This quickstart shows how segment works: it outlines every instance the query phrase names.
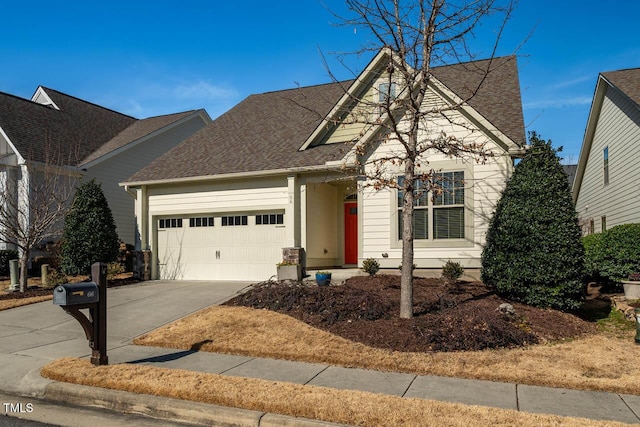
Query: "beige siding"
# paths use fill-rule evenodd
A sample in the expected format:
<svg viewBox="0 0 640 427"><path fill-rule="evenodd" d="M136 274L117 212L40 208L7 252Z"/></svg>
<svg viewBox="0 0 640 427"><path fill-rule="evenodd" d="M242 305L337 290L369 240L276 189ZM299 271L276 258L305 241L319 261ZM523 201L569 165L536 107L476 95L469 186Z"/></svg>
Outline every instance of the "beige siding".
<svg viewBox="0 0 640 427"><path fill-rule="evenodd" d="M333 265L339 257L339 243L338 234L339 226L338 222L340 217L337 213L338 188L329 184L309 184L306 186L307 196L307 216L306 220L307 230L307 262L308 267Z"/></svg>
<svg viewBox="0 0 640 427"><path fill-rule="evenodd" d="M152 138L119 153L89 168L86 175L87 180L94 178L102 185L102 189L107 199L114 216L119 236L124 242L131 244L135 243L135 232L134 199L118 185L156 158L177 145L204 126L203 120L199 117L195 117L190 120Z"/></svg>
<svg viewBox="0 0 640 427"><path fill-rule="evenodd" d="M258 181L230 181L212 184L176 186L153 189L149 191L149 215L165 215L177 213L222 213L252 211L259 209L273 209L285 207L288 202L288 190L286 177L281 179L262 179Z"/></svg>
<svg viewBox="0 0 640 427"><path fill-rule="evenodd" d="M606 216L607 228L626 223L640 223L640 169L637 164L640 157L640 110L622 94L617 89L609 87L604 98L596 126L591 147L585 169L582 184L577 199L576 208L582 221L588 224L590 219L594 219L595 233L602 230L601 217ZM604 185L603 158L603 149L608 146L609 158L609 185Z"/></svg>
<svg viewBox="0 0 640 427"><path fill-rule="evenodd" d="M158 271L157 277L169 279L213 280L266 280L276 273L276 264L282 260L282 248L286 246L289 198L287 177L250 180L233 180L210 183L175 185L151 188L148 193L149 234L151 238L151 250L154 255ZM284 224L272 225L256 225L255 214L280 213L285 215ZM214 216L215 225L211 227L190 228L188 217ZM158 230L159 218L183 218L183 228ZM223 227L221 216L247 215L247 225Z"/></svg>
<svg viewBox="0 0 640 427"><path fill-rule="evenodd" d="M486 143L488 149L497 155L479 163L472 158L449 158L438 153L428 152L424 153L421 168L427 171L431 169L447 171L465 170L466 213L468 212L466 224L469 229L465 241L452 243L442 240L430 243L416 241L414 248L415 262L419 267L440 267L449 259L456 260L469 267L479 267L481 254L489 221L513 168L511 158L482 132L478 131L469 134L470 122L459 112L448 112L448 120L434 115L432 126L421 133L421 140L425 141L430 132L444 132L470 142ZM387 188L377 191L367 186L363 191L363 208L362 217L363 235L361 240L363 247L362 258L372 257L380 260L384 267L394 268L400 264L402 250L398 235L398 211L396 207L396 190ZM370 173L375 166L371 163L377 159L404 152L402 148L397 142L391 140L381 144L369 159L368 169ZM436 110L445 105L441 98L430 91L425 102L425 108ZM387 176L403 175L402 169L389 163L380 166Z"/></svg>

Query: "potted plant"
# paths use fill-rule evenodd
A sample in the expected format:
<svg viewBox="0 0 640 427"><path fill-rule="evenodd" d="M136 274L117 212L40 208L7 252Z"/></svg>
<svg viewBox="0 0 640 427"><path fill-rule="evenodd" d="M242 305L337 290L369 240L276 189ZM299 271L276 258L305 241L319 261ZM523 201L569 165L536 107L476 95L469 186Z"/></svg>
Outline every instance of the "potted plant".
<svg viewBox="0 0 640 427"><path fill-rule="evenodd" d="M301 264L293 263L282 262L277 264L277 277L279 281L284 280L289 280L300 281L302 278L302 268Z"/></svg>
<svg viewBox="0 0 640 427"><path fill-rule="evenodd" d="M636 299L640 299L640 273L636 272L629 275L628 280L623 280L622 283L623 285L625 298L629 300Z"/></svg>
<svg viewBox="0 0 640 427"><path fill-rule="evenodd" d="M315 275L316 281L319 287L320 286L329 286L329 285L331 281L331 273L327 271L317 271Z"/></svg>

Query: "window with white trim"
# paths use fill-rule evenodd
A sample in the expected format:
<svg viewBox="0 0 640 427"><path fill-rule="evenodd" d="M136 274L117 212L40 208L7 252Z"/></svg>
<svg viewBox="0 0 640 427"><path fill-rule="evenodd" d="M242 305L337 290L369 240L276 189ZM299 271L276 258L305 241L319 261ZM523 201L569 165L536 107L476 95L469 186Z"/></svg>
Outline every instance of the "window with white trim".
<svg viewBox="0 0 640 427"><path fill-rule="evenodd" d="M463 239L465 235L465 208L464 201L465 195L463 170L452 172L442 172L433 174L431 190L421 179L416 179L414 183L414 209L413 220L415 240L430 240ZM398 190L397 194L398 240L402 239L403 222L402 218L403 202L403 190ZM401 175L398 179L398 185L402 187L404 179Z"/></svg>

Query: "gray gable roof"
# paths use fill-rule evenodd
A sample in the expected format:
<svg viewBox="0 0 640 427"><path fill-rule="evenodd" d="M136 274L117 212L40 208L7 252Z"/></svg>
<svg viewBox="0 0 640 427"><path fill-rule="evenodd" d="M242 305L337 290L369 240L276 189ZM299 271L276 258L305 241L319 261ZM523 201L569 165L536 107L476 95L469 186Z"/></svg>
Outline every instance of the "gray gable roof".
<svg viewBox="0 0 640 427"><path fill-rule="evenodd" d="M130 143L146 136L169 125L178 121L192 114L198 110L192 110L184 112L159 116L138 120L120 132L114 137L101 146L84 159L80 164L85 164L97 159L104 155L109 153Z"/></svg>
<svg viewBox="0 0 640 427"><path fill-rule="evenodd" d="M321 165L329 161L341 160L350 147L344 144L333 144L313 146L303 151L299 149L350 86L352 81L334 83L273 92L250 96L176 147L128 179L128 183L168 180L303 167ZM525 137L519 84L515 57L506 57L493 60L441 67L433 70L434 76L463 99L477 88L484 75L482 71L488 69L492 71L469 103L488 120L516 143L524 145Z"/></svg>
<svg viewBox="0 0 640 427"><path fill-rule="evenodd" d="M630 69L607 72L601 73L603 77L625 94L636 104L640 106L640 68L636 68L634 69Z"/></svg>
<svg viewBox="0 0 640 427"><path fill-rule="evenodd" d="M464 99L469 99L468 103L473 107L502 132L517 144L523 147L526 143L520 89L516 56L498 57L491 60L483 60L433 68L434 76L460 97Z"/></svg>
<svg viewBox="0 0 640 427"><path fill-rule="evenodd" d="M140 120L48 88L42 88L59 109L8 94L0 92L0 126L20 154L27 160L42 162L52 161L69 166L77 166L97 158L174 122L193 112L180 113Z"/></svg>

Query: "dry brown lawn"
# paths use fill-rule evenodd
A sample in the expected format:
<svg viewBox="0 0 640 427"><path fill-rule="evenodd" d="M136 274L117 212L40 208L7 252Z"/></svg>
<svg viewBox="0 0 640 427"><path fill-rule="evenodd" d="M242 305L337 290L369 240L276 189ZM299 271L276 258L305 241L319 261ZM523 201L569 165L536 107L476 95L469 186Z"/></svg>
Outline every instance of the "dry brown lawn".
<svg viewBox="0 0 640 427"><path fill-rule="evenodd" d="M53 299L52 295L42 295L44 296L39 296L28 298L2 300L0 300L0 311L18 307L31 304L49 300Z"/></svg>
<svg viewBox="0 0 640 427"><path fill-rule="evenodd" d="M93 366L87 361L67 357L51 363L43 368L42 374L51 379L86 385L189 400L340 423L368 426L414 426L437 425L462 426L582 426L622 426L626 424L547 415L533 414L501 409L405 398L369 393L252 379L136 365Z"/></svg>
<svg viewBox="0 0 640 427"><path fill-rule="evenodd" d="M532 346L528 348L445 353L406 353L368 347L311 327L288 316L269 311L238 307L216 306L203 310L136 339L135 344L187 349L201 342L200 351L206 351L303 361L390 371L458 377L587 390L606 391L640 395L640 346L635 345L632 332L602 333L561 343Z"/></svg>

